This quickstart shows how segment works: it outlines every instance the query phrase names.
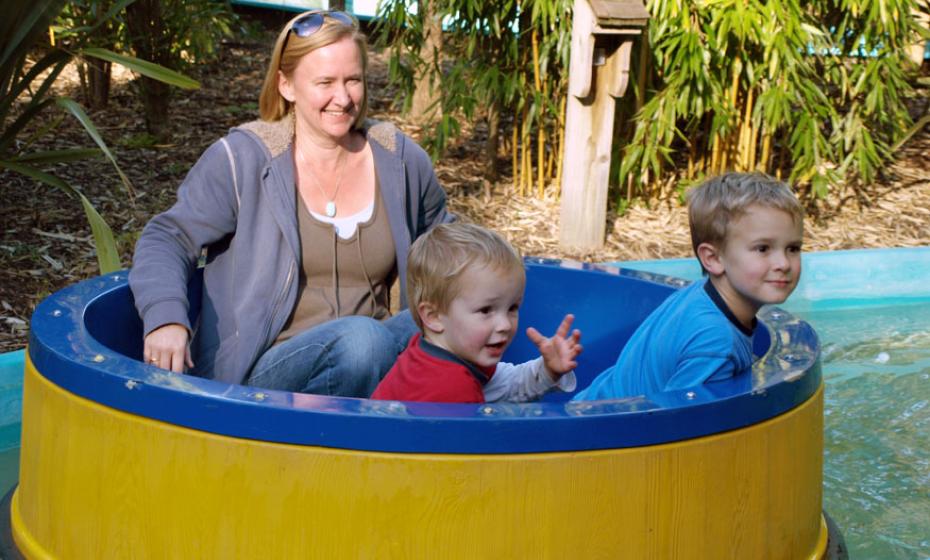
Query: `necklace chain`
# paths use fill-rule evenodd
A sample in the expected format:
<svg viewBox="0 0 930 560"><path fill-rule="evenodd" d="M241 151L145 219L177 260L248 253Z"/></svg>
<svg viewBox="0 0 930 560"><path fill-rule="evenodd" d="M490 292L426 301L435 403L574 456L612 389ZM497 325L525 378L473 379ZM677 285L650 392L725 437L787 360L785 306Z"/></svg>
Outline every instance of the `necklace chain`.
<svg viewBox="0 0 930 560"><path fill-rule="evenodd" d="M315 184L320 192L327 201L325 205L325 212L326 216L331 218L336 216L337 212L336 202L335 201L342 183L347 157L345 150L340 151L339 157L341 161L337 178L336 187L331 198L329 197L323 188L322 183L319 178L306 159L302 150L295 146L298 157L312 176Z"/></svg>

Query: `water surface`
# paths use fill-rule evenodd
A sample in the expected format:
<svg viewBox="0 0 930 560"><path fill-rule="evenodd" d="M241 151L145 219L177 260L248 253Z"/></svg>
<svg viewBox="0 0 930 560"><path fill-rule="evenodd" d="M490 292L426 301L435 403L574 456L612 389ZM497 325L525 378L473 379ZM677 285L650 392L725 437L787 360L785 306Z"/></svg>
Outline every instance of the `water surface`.
<svg viewBox="0 0 930 560"><path fill-rule="evenodd" d="M930 300L910 301L905 305L885 305L881 299L864 306L844 309L842 302L796 312L813 325L823 344L822 362L825 382L825 431L824 506L842 530L852 559L930 559Z"/></svg>

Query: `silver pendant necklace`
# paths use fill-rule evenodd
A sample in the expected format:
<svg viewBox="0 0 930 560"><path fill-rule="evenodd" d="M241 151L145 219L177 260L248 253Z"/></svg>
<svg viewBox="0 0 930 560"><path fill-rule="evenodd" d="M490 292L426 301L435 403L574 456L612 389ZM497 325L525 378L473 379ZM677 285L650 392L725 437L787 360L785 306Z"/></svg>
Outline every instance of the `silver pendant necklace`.
<svg viewBox="0 0 930 560"><path fill-rule="evenodd" d="M323 188L322 183L312 168L306 160L302 150L298 148L297 151L298 156L306 169L310 172L313 177L313 181L322 195L327 201L324 208L325 215L330 218L336 217L337 211L337 207L335 201L342 183L347 157L345 150L341 151L339 156L341 160L335 189L332 197L329 197Z"/></svg>

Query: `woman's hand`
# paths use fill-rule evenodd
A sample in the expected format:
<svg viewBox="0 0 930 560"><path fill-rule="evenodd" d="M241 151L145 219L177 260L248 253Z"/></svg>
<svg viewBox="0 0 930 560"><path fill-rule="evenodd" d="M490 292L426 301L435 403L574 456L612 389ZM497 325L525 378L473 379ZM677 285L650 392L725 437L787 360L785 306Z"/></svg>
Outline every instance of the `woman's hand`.
<svg viewBox="0 0 930 560"><path fill-rule="evenodd" d="M531 327L527 329L527 335L533 343L537 346L544 361L544 365L553 376L553 381L557 381L563 375L577 367L576 357L582 352L582 346L579 341L581 333L577 328L569 334L575 316L568 314L564 318L554 335L550 338L543 337L536 329Z"/></svg>
<svg viewBox="0 0 930 560"><path fill-rule="evenodd" d="M144 350L143 355L145 362L176 373L182 373L186 367L192 368L193 364L188 343L189 337L187 328L180 324L172 323L157 328L149 333L144 340Z"/></svg>

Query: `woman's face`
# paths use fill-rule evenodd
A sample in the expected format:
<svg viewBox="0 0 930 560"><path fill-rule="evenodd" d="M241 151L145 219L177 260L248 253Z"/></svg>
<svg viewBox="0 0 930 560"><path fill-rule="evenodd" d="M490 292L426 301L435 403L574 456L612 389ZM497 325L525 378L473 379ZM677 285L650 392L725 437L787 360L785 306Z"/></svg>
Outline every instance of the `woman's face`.
<svg viewBox="0 0 930 560"><path fill-rule="evenodd" d="M290 78L279 72L278 88L282 96L293 104L299 128L315 136L337 140L346 136L356 121L365 92L363 64L358 46L350 36L310 52L301 58Z"/></svg>

